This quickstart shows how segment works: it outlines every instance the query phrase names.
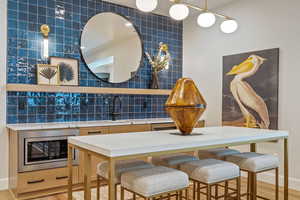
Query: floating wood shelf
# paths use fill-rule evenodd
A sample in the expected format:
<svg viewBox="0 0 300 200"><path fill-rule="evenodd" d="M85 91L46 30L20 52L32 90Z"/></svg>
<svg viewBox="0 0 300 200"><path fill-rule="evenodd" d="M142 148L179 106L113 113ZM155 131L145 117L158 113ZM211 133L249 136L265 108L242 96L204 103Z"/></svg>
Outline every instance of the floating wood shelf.
<svg viewBox="0 0 300 200"><path fill-rule="evenodd" d="M123 88L110 88L94 87L90 87L68 86L54 86L42 85L20 84L7 84L6 86L6 90L8 91L25 92L53 92L74 93L79 93L100 94L126 94L147 95L169 95L171 92L171 90L153 89L145 89Z"/></svg>

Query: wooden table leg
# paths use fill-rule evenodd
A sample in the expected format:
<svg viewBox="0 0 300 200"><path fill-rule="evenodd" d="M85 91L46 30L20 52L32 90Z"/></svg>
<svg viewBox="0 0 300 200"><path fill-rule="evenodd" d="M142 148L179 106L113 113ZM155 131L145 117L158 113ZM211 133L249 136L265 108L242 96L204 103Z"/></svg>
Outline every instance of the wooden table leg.
<svg viewBox="0 0 300 200"><path fill-rule="evenodd" d="M91 200L91 155L89 153L85 152L84 155L84 200Z"/></svg>
<svg viewBox="0 0 300 200"><path fill-rule="evenodd" d="M73 149L71 145L68 145L68 200L72 200L72 182L73 176L72 172L73 172L72 166L73 158Z"/></svg>
<svg viewBox="0 0 300 200"><path fill-rule="evenodd" d="M284 200L288 200L288 192L289 184L288 179L289 173L288 154L288 140L286 137L284 140Z"/></svg>
<svg viewBox="0 0 300 200"><path fill-rule="evenodd" d="M108 185L109 187L109 200L116 200L115 183L115 160L111 159L109 161L109 181L108 179L109 183Z"/></svg>

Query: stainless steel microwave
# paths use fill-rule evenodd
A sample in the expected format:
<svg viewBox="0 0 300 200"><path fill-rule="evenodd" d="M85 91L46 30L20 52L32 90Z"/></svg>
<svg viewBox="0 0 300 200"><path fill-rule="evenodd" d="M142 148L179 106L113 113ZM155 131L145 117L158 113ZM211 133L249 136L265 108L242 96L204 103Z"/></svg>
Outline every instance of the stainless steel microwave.
<svg viewBox="0 0 300 200"><path fill-rule="evenodd" d="M70 136L75 136L79 135L79 129L60 129L58 130L47 130L29 131L25 131L21 132L18 136L19 145L18 147L19 155L18 171L21 172L31 171L63 167L67 166L68 145L67 138ZM73 155L73 164L78 164L79 160L79 155L78 151L74 150Z"/></svg>

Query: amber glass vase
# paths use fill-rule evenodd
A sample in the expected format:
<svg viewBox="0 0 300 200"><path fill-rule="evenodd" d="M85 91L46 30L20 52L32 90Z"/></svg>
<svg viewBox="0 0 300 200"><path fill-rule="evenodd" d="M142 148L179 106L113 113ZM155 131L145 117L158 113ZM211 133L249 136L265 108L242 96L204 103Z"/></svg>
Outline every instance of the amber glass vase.
<svg viewBox="0 0 300 200"><path fill-rule="evenodd" d="M204 99L195 84L193 80L189 78L180 78L177 82L165 104L166 110L169 115L174 121L177 127L183 135L188 135L192 133L193 129L196 125L205 110L207 105Z"/></svg>

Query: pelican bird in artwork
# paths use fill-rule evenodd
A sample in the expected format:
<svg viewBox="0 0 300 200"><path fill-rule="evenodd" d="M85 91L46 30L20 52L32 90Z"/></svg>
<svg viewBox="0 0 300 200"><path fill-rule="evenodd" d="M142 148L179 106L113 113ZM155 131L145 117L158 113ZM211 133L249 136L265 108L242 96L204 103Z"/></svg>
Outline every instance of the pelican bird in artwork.
<svg viewBox="0 0 300 200"><path fill-rule="evenodd" d="M234 79L232 80L230 85L230 89L244 117L246 127L256 128L256 127L268 129L270 124L269 114L267 106L262 97L258 95L255 91L244 79L253 76L266 59L256 55L251 55L244 61L238 65L234 66L226 75L235 75ZM259 116L260 120L255 118L251 112L253 111Z"/></svg>

